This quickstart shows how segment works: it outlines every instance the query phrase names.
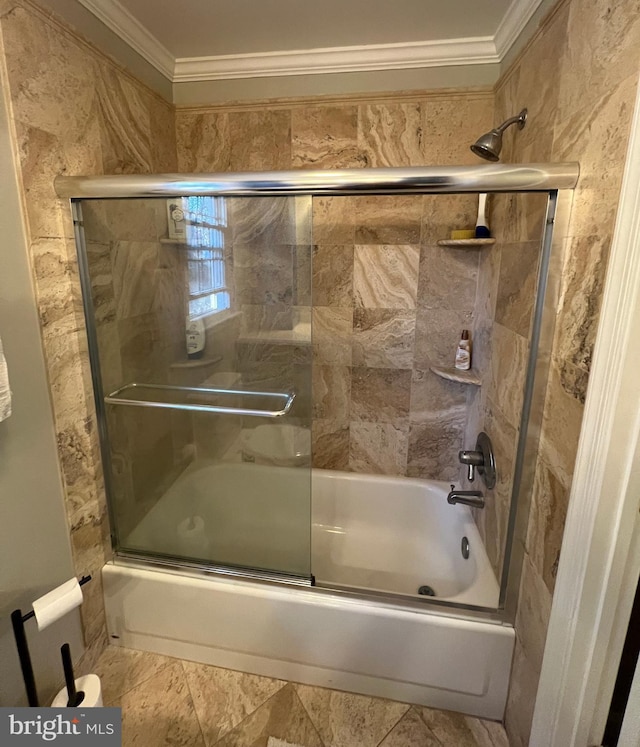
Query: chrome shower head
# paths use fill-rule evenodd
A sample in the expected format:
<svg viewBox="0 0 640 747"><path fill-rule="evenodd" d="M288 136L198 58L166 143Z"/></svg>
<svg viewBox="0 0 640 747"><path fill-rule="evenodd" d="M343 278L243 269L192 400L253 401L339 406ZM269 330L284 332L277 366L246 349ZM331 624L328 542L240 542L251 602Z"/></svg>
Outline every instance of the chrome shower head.
<svg viewBox="0 0 640 747"><path fill-rule="evenodd" d="M484 134L470 147L473 153L487 160L495 162L499 160L500 153L502 148L502 139L503 133L507 128L513 124L518 124L518 128L522 129L525 125L527 117L527 109L525 108L517 115L508 119L499 126Z"/></svg>

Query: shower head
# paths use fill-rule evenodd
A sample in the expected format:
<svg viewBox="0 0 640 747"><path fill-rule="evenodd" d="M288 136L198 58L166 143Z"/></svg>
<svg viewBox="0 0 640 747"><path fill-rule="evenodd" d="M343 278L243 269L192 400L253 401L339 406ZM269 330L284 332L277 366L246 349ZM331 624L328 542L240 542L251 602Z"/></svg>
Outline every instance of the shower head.
<svg viewBox="0 0 640 747"><path fill-rule="evenodd" d="M473 153L487 160L497 162L499 158L502 147L502 139L503 133L507 128L513 124L518 124L518 128L522 129L525 125L527 117L527 109L525 108L517 115L508 119L499 126L484 134L473 144L470 147Z"/></svg>

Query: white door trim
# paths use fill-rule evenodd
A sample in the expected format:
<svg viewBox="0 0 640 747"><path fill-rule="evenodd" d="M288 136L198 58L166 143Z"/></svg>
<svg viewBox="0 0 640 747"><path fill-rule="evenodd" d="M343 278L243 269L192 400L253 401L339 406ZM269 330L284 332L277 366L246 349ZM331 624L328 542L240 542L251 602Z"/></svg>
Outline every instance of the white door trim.
<svg viewBox="0 0 640 747"><path fill-rule="evenodd" d="M606 666L607 656L619 655L620 651L608 651L610 645L620 648L620 631L626 627L640 564L639 552L633 551L640 496L640 461L637 457L640 419L640 165L640 90L635 108L595 350L548 633L529 747L582 747L600 742L602 723L602 702L610 697L616 667Z"/></svg>

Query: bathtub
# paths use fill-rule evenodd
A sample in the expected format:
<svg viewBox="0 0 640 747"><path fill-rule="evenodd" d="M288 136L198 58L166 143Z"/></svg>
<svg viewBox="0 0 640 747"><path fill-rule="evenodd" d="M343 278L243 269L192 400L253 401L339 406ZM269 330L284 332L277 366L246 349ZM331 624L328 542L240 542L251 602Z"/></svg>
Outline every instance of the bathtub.
<svg viewBox="0 0 640 747"><path fill-rule="evenodd" d="M486 718L501 719L505 707L515 632L508 625L430 606L430 598L418 595L419 587L430 586L437 601L489 607L497 604L498 586L469 509L446 503L447 484L427 481L313 470L311 552L309 557L309 536L291 534L292 524L309 519L309 476L306 470L258 465L226 464L190 466L127 537L127 548L144 553L162 548L167 555L178 555L187 548L175 529L190 515L202 516L212 548L224 543L226 560L265 568L296 568L302 574L311 570L316 586L294 586L171 567L148 567L135 560L120 557L105 566L103 576L107 624L112 643L272 677L459 711ZM460 551L463 536L469 543L468 559ZM206 487L216 485L215 497Z"/></svg>

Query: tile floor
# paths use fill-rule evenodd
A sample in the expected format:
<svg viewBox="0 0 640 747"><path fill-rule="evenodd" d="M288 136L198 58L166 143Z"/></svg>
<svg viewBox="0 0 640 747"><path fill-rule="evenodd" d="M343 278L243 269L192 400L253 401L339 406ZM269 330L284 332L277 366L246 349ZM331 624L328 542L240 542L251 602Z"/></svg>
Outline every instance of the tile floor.
<svg viewBox="0 0 640 747"><path fill-rule="evenodd" d="M338 747L509 747L503 727L497 723L397 702L286 682L117 647L109 647L101 657L95 670L102 679L104 704L122 707L124 747Z"/></svg>

